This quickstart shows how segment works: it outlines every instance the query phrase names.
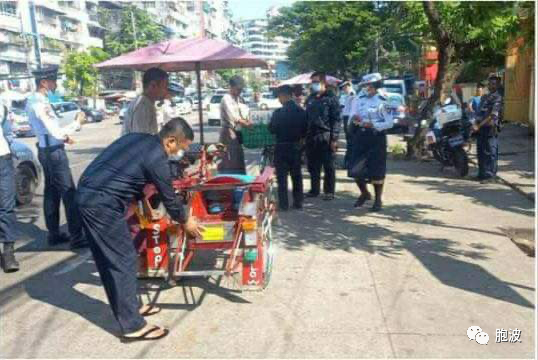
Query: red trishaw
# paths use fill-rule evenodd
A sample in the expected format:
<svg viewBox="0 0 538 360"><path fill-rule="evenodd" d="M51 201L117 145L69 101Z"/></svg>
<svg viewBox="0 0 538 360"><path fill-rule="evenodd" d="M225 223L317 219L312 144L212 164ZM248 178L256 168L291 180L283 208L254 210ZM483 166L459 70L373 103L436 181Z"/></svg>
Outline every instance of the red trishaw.
<svg viewBox="0 0 538 360"><path fill-rule="evenodd" d="M208 169L216 155L208 152L212 145L203 148L200 154L200 162L195 171L185 173L183 178L175 181L174 186L177 191L186 201L188 210L205 229L201 238L193 238L186 236L181 227L169 219L153 185L146 185L144 198L134 205L129 219L139 254L139 277L163 277L173 284L182 277L203 276L239 276L238 284L239 289L261 290L266 287L270 279L274 255L272 225L275 212L275 204L272 193L273 183L273 168L267 167L262 174L256 177L220 174L211 176ZM203 251L217 251L225 253L225 260L221 269L204 270L191 270L190 266L196 254Z"/></svg>
<svg viewBox="0 0 538 360"><path fill-rule="evenodd" d="M144 71L152 67L158 67L168 72L195 71L197 76L198 106L201 147L197 154L198 166L173 183L177 193L183 196L190 212L205 229L202 237L198 239L186 237L180 226L169 220L154 186L147 184L143 199L132 207L129 219L135 238L135 242L140 254L139 276L163 276L172 282L180 278L190 276L230 275L241 274L240 284L242 289L247 288L261 289L267 286L272 268L272 221L276 206L272 199L273 169L269 167L258 177L210 174L209 169L219 153L218 147L204 145L203 119L201 95L201 70L267 66L266 62L247 52L224 41L204 38L177 39L151 45L106 61L95 66L101 69L126 69ZM199 271L190 268L193 259L199 251L223 251L226 257L224 268Z"/></svg>

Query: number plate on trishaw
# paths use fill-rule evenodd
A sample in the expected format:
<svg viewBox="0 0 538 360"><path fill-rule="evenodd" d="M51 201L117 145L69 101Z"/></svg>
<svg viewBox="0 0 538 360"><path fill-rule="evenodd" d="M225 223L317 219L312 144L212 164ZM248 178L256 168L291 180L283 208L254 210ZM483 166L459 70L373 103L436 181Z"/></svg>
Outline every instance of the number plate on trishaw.
<svg viewBox="0 0 538 360"><path fill-rule="evenodd" d="M224 226L220 225L215 225L207 226L209 225L204 225L204 230L202 234L202 240L205 241L211 242L212 241L223 241L225 236L225 231Z"/></svg>

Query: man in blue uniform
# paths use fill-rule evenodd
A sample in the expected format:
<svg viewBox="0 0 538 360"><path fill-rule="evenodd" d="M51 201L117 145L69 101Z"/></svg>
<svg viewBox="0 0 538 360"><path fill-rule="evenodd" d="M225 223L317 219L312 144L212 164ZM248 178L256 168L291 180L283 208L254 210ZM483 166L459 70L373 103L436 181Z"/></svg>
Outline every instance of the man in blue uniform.
<svg viewBox="0 0 538 360"><path fill-rule="evenodd" d="M475 131L478 131L477 140L478 165L479 167L478 180L483 183L494 182L497 171L498 151L498 131L501 120L503 98L499 92L500 82L500 77L493 76L489 78L488 85L489 93L481 97L480 104L477 119L476 117Z"/></svg>
<svg viewBox="0 0 538 360"><path fill-rule="evenodd" d="M16 224L15 205L16 201L15 172L14 166L10 149L10 142L8 139L10 127L7 119L8 113L7 108L0 103L0 184L0 243L3 243L3 251L0 256L1 264L5 273L19 271L19 265L14 256L15 251L14 246L16 238L15 228Z"/></svg>
<svg viewBox="0 0 538 360"><path fill-rule="evenodd" d="M55 91L58 67L50 67L33 72L36 80L37 91L28 98L26 109L33 130L38 139L38 158L43 168L45 178L44 201L44 210L46 226L49 232L48 239L49 246L70 241L72 249L88 246L82 234L82 230L74 200L75 188L64 144L73 144L70 134L75 131L76 123L64 128L60 127L58 119L49 102L47 96ZM70 236L60 233L60 203L62 199L65 207L67 222Z"/></svg>
<svg viewBox="0 0 538 360"><path fill-rule="evenodd" d="M308 127L306 139L306 151L309 171L311 178L311 191L305 196L310 197L318 197L320 192L321 172L322 166L324 171L324 200L330 200L334 199L336 180L335 167L334 163L341 123L339 102L332 92L327 91L325 73L320 72L316 72L311 75L311 89L312 93L306 101L306 109L308 121Z"/></svg>
<svg viewBox="0 0 538 360"><path fill-rule="evenodd" d="M293 187L293 207L301 210L303 201L303 182L301 170L301 146L300 141L306 136L307 124L306 112L292 99L293 91L290 85L285 85L278 88L277 94L282 107L273 112L269 126L269 131L276 135L275 158L275 165L277 176L279 204L279 209L283 211L288 210L288 175L291 175Z"/></svg>
<svg viewBox="0 0 538 360"><path fill-rule="evenodd" d="M122 341L141 340L153 340L166 336L169 330L153 325L148 325L142 316L144 312L136 295L137 287L136 271L137 255L126 219L128 209L133 200L142 193L144 186L148 183L152 183L157 187L161 199L171 219L183 225L186 232L194 236L200 236L200 230L197 224L186 212L180 199L174 192L168 159L185 151L193 140L193 133L186 121L180 118L174 118L164 125L158 135L135 133L124 135L109 146L91 163L80 178L77 195L77 201L86 235L110 305L123 334Z"/></svg>

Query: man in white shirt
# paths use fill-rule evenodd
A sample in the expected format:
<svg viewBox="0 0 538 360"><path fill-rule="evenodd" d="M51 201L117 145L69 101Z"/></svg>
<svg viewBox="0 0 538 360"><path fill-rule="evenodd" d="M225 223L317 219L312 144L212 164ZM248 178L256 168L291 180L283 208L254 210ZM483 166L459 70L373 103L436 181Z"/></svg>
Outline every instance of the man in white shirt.
<svg viewBox="0 0 538 360"><path fill-rule="evenodd" d="M128 107L123 124L122 135L130 133L138 133L157 134L159 128L156 109L155 102L164 100L168 95L168 74L163 70L156 68L151 68L144 73L143 80L143 93L133 100Z"/></svg>
<svg viewBox="0 0 538 360"><path fill-rule="evenodd" d="M246 168L243 149L239 131L242 127L251 127L253 123L248 120L248 115L240 102L240 95L245 85L243 78L239 76L234 76L229 80L230 90L229 94L224 95L221 101L220 108L220 112L222 127L220 133L220 142L225 145L227 154L219 165L219 172L239 174L246 174Z"/></svg>
<svg viewBox="0 0 538 360"><path fill-rule="evenodd" d="M15 196L16 192L15 181L15 171L9 144L6 133L4 133L4 126L7 122L7 108L0 103L0 122L2 126L0 126L0 242L3 243L3 251L0 258L4 272L15 272L19 270L19 265L14 256L14 244L16 239L15 226L16 221L15 208Z"/></svg>
<svg viewBox="0 0 538 360"><path fill-rule="evenodd" d="M75 131L77 126L76 122L63 128L59 124L59 120L51 106L47 95L55 91L58 66L38 70L33 72L36 79L37 91L28 98L26 108L30 123L38 140L38 158L43 168L45 178L44 201L44 210L46 226L49 232L48 243L52 246L69 241L72 249L86 247L87 243L83 237L82 228L74 198L76 190L64 145L74 143L70 136ZM60 233L60 204L62 200L64 204L68 226L69 235Z"/></svg>

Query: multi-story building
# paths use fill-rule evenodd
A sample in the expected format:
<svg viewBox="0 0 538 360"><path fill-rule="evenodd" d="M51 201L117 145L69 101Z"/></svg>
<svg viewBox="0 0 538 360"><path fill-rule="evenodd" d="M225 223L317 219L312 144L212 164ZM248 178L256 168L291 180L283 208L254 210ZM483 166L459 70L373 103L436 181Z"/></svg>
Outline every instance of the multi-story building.
<svg viewBox="0 0 538 360"><path fill-rule="evenodd" d="M62 62L64 50L72 50L85 49L92 46L97 47L103 47L104 28L99 24L97 17L97 10L98 2L90 0L70 1L36 1L20 0L18 1L0 1L0 75L7 75L14 76L27 74L32 69L37 67L37 59L31 20L33 12L35 16L37 31L39 35L41 61L43 65L54 64L58 65Z"/></svg>
<svg viewBox="0 0 538 360"><path fill-rule="evenodd" d="M269 69L259 71L263 76L268 78L272 82L289 78L289 72L288 59L286 53L288 48L291 43L291 39L285 38L280 36L272 37L268 36L267 32L268 28L268 24L271 17L278 15L278 9L274 7L268 10L265 18L249 20L245 20L241 22L244 34L244 39L242 47L253 54L258 56L265 60L269 65Z"/></svg>
<svg viewBox="0 0 538 360"><path fill-rule="evenodd" d="M161 25L166 33L168 38L187 38L193 36L190 27L191 24L187 8L187 2L183 1L135 1L132 4L146 11L157 24Z"/></svg>
<svg viewBox="0 0 538 360"><path fill-rule="evenodd" d="M211 38L219 38L226 39L234 25L231 19L232 17L227 0L195 0L183 1L172 0L168 1L142 1L132 2L135 6L148 12L156 23L162 25L169 38L187 38L199 36L205 36Z"/></svg>

